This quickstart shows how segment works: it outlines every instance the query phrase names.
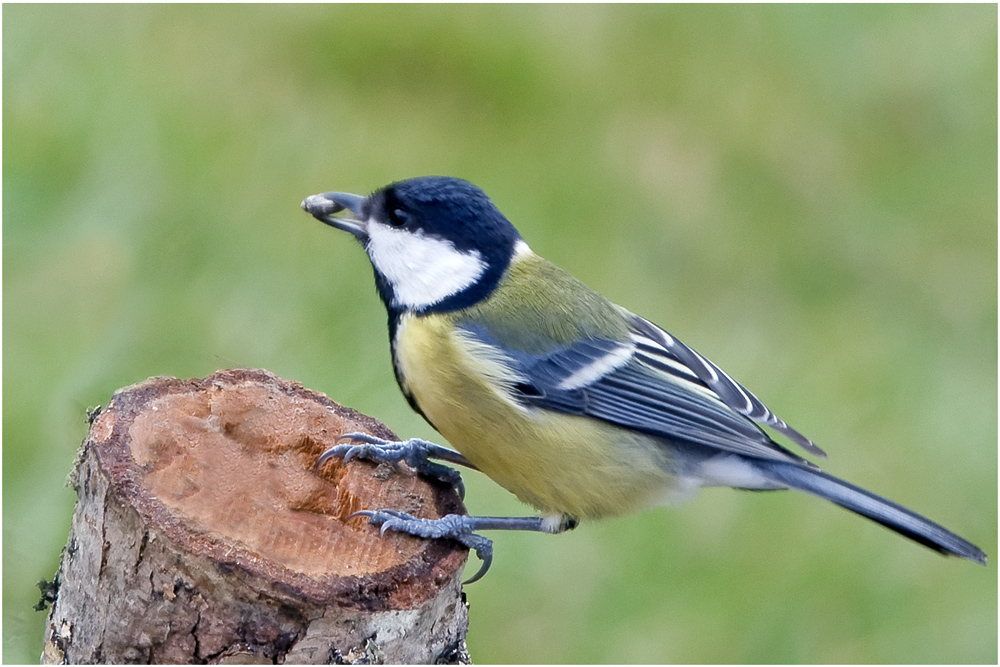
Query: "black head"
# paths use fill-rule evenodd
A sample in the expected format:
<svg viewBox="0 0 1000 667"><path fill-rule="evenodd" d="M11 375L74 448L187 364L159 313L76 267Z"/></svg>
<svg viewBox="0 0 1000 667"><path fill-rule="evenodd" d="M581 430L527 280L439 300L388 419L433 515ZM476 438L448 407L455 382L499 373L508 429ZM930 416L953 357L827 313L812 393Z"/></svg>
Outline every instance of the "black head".
<svg viewBox="0 0 1000 667"><path fill-rule="evenodd" d="M460 251L477 250L485 257L502 250L509 255L515 243L520 237L517 231L481 189L465 180L447 177L420 177L393 183L369 196L369 215L402 229L419 230L428 235L448 240Z"/></svg>
<svg viewBox="0 0 1000 667"><path fill-rule="evenodd" d="M323 221L354 234L364 246L374 267L379 292L390 311L442 312L470 306L489 295L496 286L514 254L520 235L481 189L464 180L447 177L420 177L392 183L365 198L339 193L329 193L308 198L302 207ZM346 220L332 215L342 209L350 209L358 220Z"/></svg>

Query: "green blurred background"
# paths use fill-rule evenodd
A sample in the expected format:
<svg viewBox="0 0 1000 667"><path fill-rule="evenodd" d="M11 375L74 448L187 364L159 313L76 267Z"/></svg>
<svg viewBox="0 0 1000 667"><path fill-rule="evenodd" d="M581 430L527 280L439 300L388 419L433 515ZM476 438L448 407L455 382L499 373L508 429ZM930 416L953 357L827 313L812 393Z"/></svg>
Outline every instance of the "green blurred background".
<svg viewBox="0 0 1000 667"><path fill-rule="evenodd" d="M832 455L825 468L925 513L982 546L995 560L986 568L937 555L843 511L799 494L753 494L711 489L684 506L586 526L561 536L498 534L491 575L467 589L471 610L470 651L477 662L996 663L997 656L997 6L5 6L3 10L3 656L7 663L38 660L45 614L33 611L37 579L53 577L76 497L63 484L85 430L84 409L107 401L114 389L155 375L204 376L222 367L263 367L384 420L402 436L435 436L408 408L392 380L383 315L362 250L298 210L304 195L335 189L364 193L395 179L428 174L458 175L483 186L536 250L623 305L661 324L725 368ZM468 506L473 513L522 515L530 511L484 477L469 473Z"/></svg>

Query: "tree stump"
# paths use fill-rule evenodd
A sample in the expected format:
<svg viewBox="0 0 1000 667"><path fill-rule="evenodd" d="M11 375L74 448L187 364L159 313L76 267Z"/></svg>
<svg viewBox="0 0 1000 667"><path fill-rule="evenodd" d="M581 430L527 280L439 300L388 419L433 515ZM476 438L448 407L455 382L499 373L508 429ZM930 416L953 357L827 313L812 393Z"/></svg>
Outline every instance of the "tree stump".
<svg viewBox="0 0 1000 667"><path fill-rule="evenodd" d="M220 371L202 381L157 377L115 392L108 407L94 417L70 479L79 496L57 578L58 593L49 614L42 660L48 663L409 663L466 662L467 610L459 579L468 551L452 541L418 539L391 531L383 535L363 517L349 518L357 510L391 508L430 518L466 511L453 489L418 476L407 467L358 461L329 461L316 471L313 463L346 432L363 431L382 438L397 439L384 425L312 391L261 370Z"/></svg>

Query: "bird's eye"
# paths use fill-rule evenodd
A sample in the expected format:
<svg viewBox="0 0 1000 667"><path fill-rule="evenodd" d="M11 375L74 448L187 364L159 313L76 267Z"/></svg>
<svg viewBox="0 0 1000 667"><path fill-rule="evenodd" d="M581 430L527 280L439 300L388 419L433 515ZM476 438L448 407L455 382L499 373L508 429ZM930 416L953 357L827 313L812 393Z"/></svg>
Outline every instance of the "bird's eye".
<svg viewBox="0 0 1000 667"><path fill-rule="evenodd" d="M389 223L394 227L403 227L409 220L409 212L399 208L394 208L389 212L388 219Z"/></svg>

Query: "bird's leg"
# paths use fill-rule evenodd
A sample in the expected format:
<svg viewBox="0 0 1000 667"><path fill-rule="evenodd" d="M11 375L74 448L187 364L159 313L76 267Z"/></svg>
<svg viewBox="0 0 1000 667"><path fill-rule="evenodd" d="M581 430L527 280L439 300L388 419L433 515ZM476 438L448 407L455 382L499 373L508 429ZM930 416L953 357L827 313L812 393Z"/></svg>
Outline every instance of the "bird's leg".
<svg viewBox="0 0 1000 667"><path fill-rule="evenodd" d="M463 584L471 584L485 575L492 562L492 541L474 532L481 530L520 530L550 533L559 533L576 527L578 520L572 516L561 514L544 517L477 517L465 515L450 514L438 519L421 519L402 512L384 509L376 511L359 511L351 516L367 516L372 525L381 526L381 534L390 529L424 538L439 539L452 539L475 551L483 564L476 574Z"/></svg>
<svg viewBox="0 0 1000 667"><path fill-rule="evenodd" d="M438 459L473 469L477 468L458 452L427 441L415 438L404 441L393 441L381 439L365 433L355 432L342 435L338 440L348 440L355 444L347 444L337 445L325 451L314 464L317 468L332 458L342 458L345 463L355 458L359 458L381 463L402 461L419 472L450 485L458 491L460 497L464 498L464 484L457 470L430 460Z"/></svg>

